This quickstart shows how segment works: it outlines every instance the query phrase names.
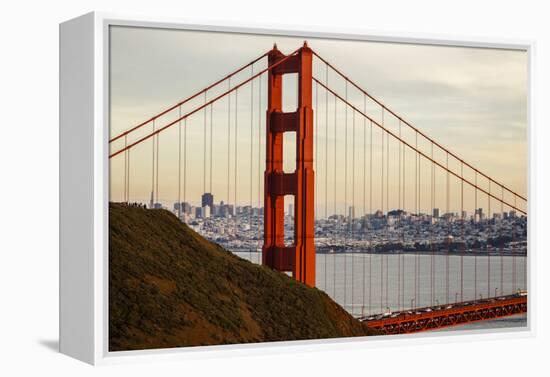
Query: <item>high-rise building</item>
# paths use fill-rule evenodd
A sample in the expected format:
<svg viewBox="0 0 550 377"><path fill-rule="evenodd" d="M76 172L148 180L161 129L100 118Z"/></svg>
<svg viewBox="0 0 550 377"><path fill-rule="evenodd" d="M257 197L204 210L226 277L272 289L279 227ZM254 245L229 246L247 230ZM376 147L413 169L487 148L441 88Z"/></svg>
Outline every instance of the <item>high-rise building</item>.
<svg viewBox="0 0 550 377"><path fill-rule="evenodd" d="M288 215L292 217L294 216L294 206L293 204L289 204L288 207Z"/></svg>
<svg viewBox="0 0 550 377"><path fill-rule="evenodd" d="M433 208L433 215L431 215L435 218L439 218L439 208Z"/></svg>
<svg viewBox="0 0 550 377"><path fill-rule="evenodd" d="M202 196L201 205L202 207L209 206L211 210L212 209L214 204L214 198L212 194L210 193L204 193Z"/></svg>
<svg viewBox="0 0 550 377"><path fill-rule="evenodd" d="M154 205L153 191L151 191L150 201L149 208L152 209L153 209Z"/></svg>
<svg viewBox="0 0 550 377"><path fill-rule="evenodd" d="M348 212L348 216L350 220L353 220L355 217L355 207L353 206L349 206Z"/></svg>
<svg viewBox="0 0 550 377"><path fill-rule="evenodd" d="M183 202L182 205L182 212L185 213L190 214L192 210L191 209L191 205L187 202Z"/></svg>
<svg viewBox="0 0 550 377"><path fill-rule="evenodd" d="M479 208L475 210L475 216L474 214L475 219L475 223L476 222L482 221L484 217L482 208Z"/></svg>

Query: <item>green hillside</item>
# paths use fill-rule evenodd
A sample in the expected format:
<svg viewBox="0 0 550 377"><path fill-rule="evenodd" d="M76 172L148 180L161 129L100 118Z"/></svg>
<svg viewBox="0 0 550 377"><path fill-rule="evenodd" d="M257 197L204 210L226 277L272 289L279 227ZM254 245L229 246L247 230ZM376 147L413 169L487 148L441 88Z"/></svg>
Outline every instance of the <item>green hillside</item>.
<svg viewBox="0 0 550 377"><path fill-rule="evenodd" d="M352 317L320 290L307 287L282 274L244 260L205 239L182 223L170 212L163 210L152 210L121 204L110 204L109 235L109 345L110 351L222 344L360 336L369 335L372 331Z"/></svg>

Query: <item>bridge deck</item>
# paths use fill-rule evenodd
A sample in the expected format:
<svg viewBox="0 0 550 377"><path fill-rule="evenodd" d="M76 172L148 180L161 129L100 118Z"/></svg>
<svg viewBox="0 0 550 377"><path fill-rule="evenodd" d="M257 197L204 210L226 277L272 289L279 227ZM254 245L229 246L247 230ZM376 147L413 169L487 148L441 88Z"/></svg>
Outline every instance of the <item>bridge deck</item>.
<svg viewBox="0 0 550 377"><path fill-rule="evenodd" d="M390 314L384 314L382 319L380 316L365 318L361 319L370 327L377 329L382 330L384 334L400 334L417 332L458 325L513 315L527 312L527 295L511 295L470 302L466 302L429 308L415 309L417 310Z"/></svg>

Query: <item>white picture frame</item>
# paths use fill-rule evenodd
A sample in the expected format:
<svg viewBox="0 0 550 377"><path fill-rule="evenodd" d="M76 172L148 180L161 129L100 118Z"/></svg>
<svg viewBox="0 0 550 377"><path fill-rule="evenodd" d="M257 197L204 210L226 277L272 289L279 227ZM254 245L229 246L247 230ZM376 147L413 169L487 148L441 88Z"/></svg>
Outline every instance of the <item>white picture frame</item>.
<svg viewBox="0 0 550 377"><path fill-rule="evenodd" d="M537 255L531 237L531 224L528 236L528 288L530 295L527 328L462 332L365 338L354 338L198 347L140 351L108 352L108 128L109 92L108 88L109 40L109 26L119 25L140 27L264 34L407 43L524 50L528 53L529 87L528 96L529 192L528 212L533 219L532 160L533 153L532 132L533 57L535 46L533 41L445 38L422 35L371 32L367 34L360 30L320 30L313 28L301 30L272 25L267 26L226 24L172 19L151 19L122 15L92 12L60 24L60 352L91 364L105 364L150 359L175 359L233 355L238 354L262 354L324 349L349 349L353 347L376 347L404 342L433 342L458 341L457 334L465 335L470 341L482 337L501 338L533 336L536 310L533 263Z"/></svg>

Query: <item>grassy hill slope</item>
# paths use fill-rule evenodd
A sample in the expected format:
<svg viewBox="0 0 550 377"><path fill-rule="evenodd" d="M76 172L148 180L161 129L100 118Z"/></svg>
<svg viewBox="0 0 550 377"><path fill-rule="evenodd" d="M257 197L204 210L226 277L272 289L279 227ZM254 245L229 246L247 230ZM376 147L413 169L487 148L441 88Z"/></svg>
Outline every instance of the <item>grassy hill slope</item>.
<svg viewBox="0 0 550 377"><path fill-rule="evenodd" d="M352 317L320 290L308 287L282 274L244 260L205 239L182 223L170 212L163 210L151 210L119 204L110 204L109 261L109 347L111 351L188 346L359 336L369 335L371 330Z"/></svg>

